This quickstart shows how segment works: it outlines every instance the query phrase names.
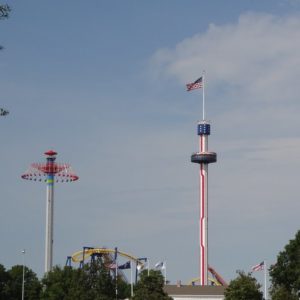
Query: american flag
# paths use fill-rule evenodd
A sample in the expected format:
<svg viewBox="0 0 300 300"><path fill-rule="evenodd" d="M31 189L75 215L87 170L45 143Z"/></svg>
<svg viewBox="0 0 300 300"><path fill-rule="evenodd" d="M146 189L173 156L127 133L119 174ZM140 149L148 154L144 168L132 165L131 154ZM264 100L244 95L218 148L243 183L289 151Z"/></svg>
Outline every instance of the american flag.
<svg viewBox="0 0 300 300"><path fill-rule="evenodd" d="M195 81L192 83L190 83L186 84L187 91L190 91L195 89L202 88L203 86L203 78L201 77L199 78Z"/></svg>
<svg viewBox="0 0 300 300"><path fill-rule="evenodd" d="M253 272L254 271L259 271L264 270L264 261L256 265L251 268Z"/></svg>
<svg viewBox="0 0 300 300"><path fill-rule="evenodd" d="M117 264L114 262L113 262L109 264L104 265L108 268L111 269L116 269L117 268Z"/></svg>

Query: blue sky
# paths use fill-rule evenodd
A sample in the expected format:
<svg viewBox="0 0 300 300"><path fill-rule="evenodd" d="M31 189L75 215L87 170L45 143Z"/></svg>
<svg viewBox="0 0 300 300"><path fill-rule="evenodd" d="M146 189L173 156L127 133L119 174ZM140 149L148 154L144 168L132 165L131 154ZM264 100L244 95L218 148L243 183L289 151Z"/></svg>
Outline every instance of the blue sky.
<svg viewBox="0 0 300 300"><path fill-rule="evenodd" d="M247 270L264 259L273 264L278 253L299 229L299 187L297 179L300 162L299 112L300 28L300 1L88 1L59 1L43 2L30 1L10 1L12 12L9 19L0 22L0 42L5 48L0 54L1 106L9 110L11 115L0 119L1 144L0 151L1 204L0 233L1 243L0 262L7 267L22 262L21 249L27 248L26 260L29 266L41 276L43 272L46 186L24 181L20 177L32 162L43 161L45 150L53 149L58 152L57 161L70 162L81 179L76 183L56 186L55 205L54 262L63 265L67 256L86 246L117 247L136 256L149 257L152 264L163 259L167 261L169 279L174 283L178 278L185 282L198 275L198 223L197 166L190 164L190 154L197 150L196 123L201 117L201 90L186 94L185 83L195 80L205 68L207 76L207 115L213 126L208 148L218 153L218 163L209 167L209 263L227 280L234 278L236 269Z"/></svg>

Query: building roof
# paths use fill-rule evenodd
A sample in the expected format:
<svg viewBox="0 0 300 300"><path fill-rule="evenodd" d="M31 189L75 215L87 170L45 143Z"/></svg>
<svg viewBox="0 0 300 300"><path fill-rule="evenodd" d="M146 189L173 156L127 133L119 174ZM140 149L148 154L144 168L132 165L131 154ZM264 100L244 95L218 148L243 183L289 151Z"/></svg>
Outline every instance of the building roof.
<svg viewBox="0 0 300 300"><path fill-rule="evenodd" d="M164 290L167 294L171 296L174 295L182 295L211 296L223 296L224 294L225 287L221 286L205 286L179 285L181 286L173 285L166 285L165 287L164 285Z"/></svg>

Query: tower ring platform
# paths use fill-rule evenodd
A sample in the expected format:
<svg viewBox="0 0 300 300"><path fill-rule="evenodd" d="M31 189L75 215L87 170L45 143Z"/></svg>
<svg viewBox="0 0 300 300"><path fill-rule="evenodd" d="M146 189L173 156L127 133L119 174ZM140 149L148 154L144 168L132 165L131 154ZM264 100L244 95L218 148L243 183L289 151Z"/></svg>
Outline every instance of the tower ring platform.
<svg viewBox="0 0 300 300"><path fill-rule="evenodd" d="M217 154L214 152L196 152L198 153L193 153L191 156L191 162L196 163L203 164L215 163L217 160Z"/></svg>

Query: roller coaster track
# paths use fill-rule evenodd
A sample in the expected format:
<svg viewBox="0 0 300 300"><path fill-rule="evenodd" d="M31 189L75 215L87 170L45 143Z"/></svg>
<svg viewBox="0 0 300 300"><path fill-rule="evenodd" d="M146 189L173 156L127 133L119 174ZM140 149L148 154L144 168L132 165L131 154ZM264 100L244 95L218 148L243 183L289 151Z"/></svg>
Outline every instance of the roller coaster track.
<svg viewBox="0 0 300 300"><path fill-rule="evenodd" d="M120 256L127 259L136 264L136 268L140 267L141 269L144 268L144 263L140 260L142 260L140 257L140 259L129 254L118 250L105 248L104 247L100 248L87 247L83 247L83 250L76 252L70 257L73 262L76 263L84 264L85 260L88 260L89 258L93 259L94 256L99 256L103 257L105 265L109 267L110 268L109 266L114 263L114 257L116 253ZM129 282L128 281L123 271L124 270L118 270L118 273L125 282Z"/></svg>
<svg viewBox="0 0 300 300"><path fill-rule="evenodd" d="M75 262L81 262L93 255L98 254L107 255L111 255L115 254L115 249L101 248L88 248L74 253L71 257L72 261ZM138 258L127 253L117 250L117 255L121 255L120 256L130 260L131 261L143 267L144 265Z"/></svg>
<svg viewBox="0 0 300 300"><path fill-rule="evenodd" d="M85 261L84 260L89 258L93 255L95 255L99 254L109 258L110 262L111 262L116 250L115 249L103 248L88 248L88 247L83 250L74 253L71 257L72 261L76 263L80 263ZM213 275L207 279L213 284L219 286L223 286L227 287L228 285L221 275L216 272L210 265L207 270ZM117 250L117 255L119 255L133 262L138 266L144 267L144 263L136 257L124 252ZM200 281L200 280L199 276L198 278L194 278L188 282L188 285L192 285Z"/></svg>
<svg viewBox="0 0 300 300"><path fill-rule="evenodd" d="M216 272L211 266L208 267L208 271L214 276L207 279L215 285L219 286L223 286L227 287L228 286L227 282L223 279L221 275ZM200 282L200 278L199 277L191 279L188 283L188 285L192 285L196 283L196 282Z"/></svg>

